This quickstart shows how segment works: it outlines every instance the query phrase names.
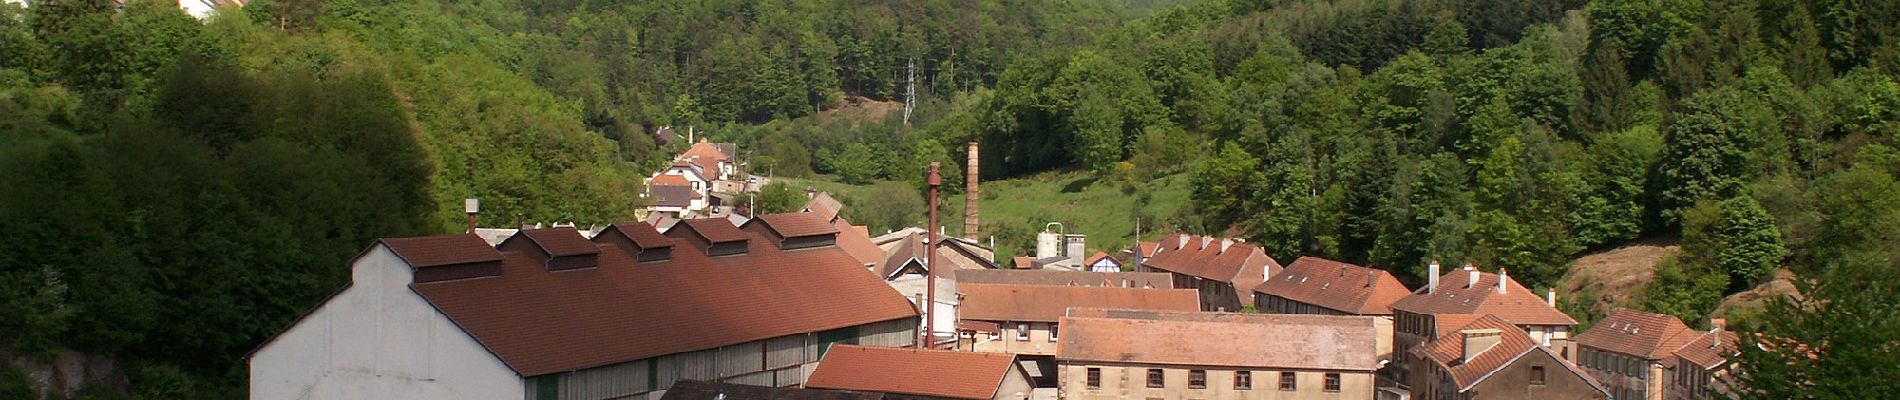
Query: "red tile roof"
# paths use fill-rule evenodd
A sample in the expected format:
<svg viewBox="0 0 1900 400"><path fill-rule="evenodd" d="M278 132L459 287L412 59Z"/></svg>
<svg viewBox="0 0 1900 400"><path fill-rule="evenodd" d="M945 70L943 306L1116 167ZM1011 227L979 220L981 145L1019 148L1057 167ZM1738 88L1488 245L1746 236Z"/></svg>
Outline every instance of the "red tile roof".
<svg viewBox="0 0 1900 400"><path fill-rule="evenodd" d="M1189 275L1211 280L1231 283L1242 294L1264 282L1269 273L1277 272L1281 265L1269 257L1258 247L1239 241L1231 241L1226 249L1222 249L1223 240L1210 237L1198 237L1185 234L1178 234L1164 238L1160 243L1162 250L1154 256L1143 260L1143 265L1160 270Z"/></svg>
<svg viewBox="0 0 1900 400"><path fill-rule="evenodd" d="M579 255L598 254L600 251L598 246L581 235L578 230L572 227L557 227L542 229L526 229L518 231L515 236L509 239L523 238L530 241L551 257L559 257Z"/></svg>
<svg viewBox="0 0 1900 400"><path fill-rule="evenodd" d="M1575 320L1547 304L1544 299L1509 278L1503 279L1508 285L1504 293L1498 293L1500 275L1480 272L1477 283L1468 287L1470 272L1465 270L1455 270L1439 278L1439 287L1435 293L1426 288L1417 289L1412 295L1392 303L1391 308L1420 314L1491 314L1520 325L1576 325Z"/></svg>
<svg viewBox="0 0 1900 400"><path fill-rule="evenodd" d="M962 298L958 318L968 320L1030 322L1056 322L1071 307L1188 311L1199 311L1198 291L1191 289L1158 289L1105 287L959 283L956 290Z"/></svg>
<svg viewBox="0 0 1900 400"><path fill-rule="evenodd" d="M422 268L473 263L502 261L502 255L478 236L473 234L399 238L384 238L379 241L407 263L413 268Z"/></svg>
<svg viewBox="0 0 1900 400"><path fill-rule="evenodd" d="M686 161L697 165L708 174L713 175L713 179L724 179L720 176L719 162L728 160L731 156L722 150L720 144L700 140L674 159L681 161Z"/></svg>
<svg viewBox="0 0 1900 400"><path fill-rule="evenodd" d="M1720 366L1739 355L1738 335L1730 331L1702 332L1676 352L1675 356L1706 369L1712 369Z"/></svg>
<svg viewBox="0 0 1900 400"><path fill-rule="evenodd" d="M681 223L674 226L674 230L684 229L712 243L723 243L748 240L750 236L736 227L730 222L722 218L681 219ZM669 234L673 233L669 230Z"/></svg>
<svg viewBox="0 0 1900 400"><path fill-rule="evenodd" d="M1119 266L1122 264L1119 260L1115 260L1109 257L1107 253L1101 251L1097 251L1082 264L1086 266L1092 266L1105 259L1110 261L1115 265Z"/></svg>
<svg viewBox="0 0 1900 400"><path fill-rule="evenodd" d="M670 262L642 264L617 246L600 244L599 268L549 272L533 256L506 252L501 277L412 284L413 289L521 376L531 376L588 368L683 352L702 350L793 334L808 333L918 316L911 304L882 281L865 275L857 262L835 247L781 253L767 240L752 240L747 255L712 258L676 245Z"/></svg>
<svg viewBox="0 0 1900 400"><path fill-rule="evenodd" d="M1034 256L1017 256L1012 259L1013 263L1012 267L1018 269L1032 269L1035 261Z"/></svg>
<svg viewBox="0 0 1900 400"><path fill-rule="evenodd" d="M1494 372L1507 366L1526 352L1540 348L1521 328L1496 316L1487 315L1454 330L1441 331L1439 337L1414 349L1414 353L1434 363L1448 371L1454 383L1460 391L1466 390ZM1465 336L1459 331L1476 329L1498 329L1501 333L1499 342L1470 359L1465 359Z"/></svg>
<svg viewBox="0 0 1900 400"><path fill-rule="evenodd" d="M846 345L833 345L811 374L805 386L812 388L866 391L967 399L993 399L1007 374L1020 373L1016 356L1005 353L952 351Z"/></svg>
<svg viewBox="0 0 1900 400"><path fill-rule="evenodd" d="M1673 316L1642 312L1623 308L1619 308L1584 332L1573 337L1577 345L1654 360L1664 360L1690 342L1698 338L1701 332L1691 329Z"/></svg>
<svg viewBox="0 0 1900 400"><path fill-rule="evenodd" d="M816 192L801 210L816 213L828 219L832 219L837 218L843 207L841 203L826 192Z"/></svg>
<svg viewBox="0 0 1900 400"><path fill-rule="evenodd" d="M1390 304L1411 295L1411 291L1386 271L1314 257L1301 257L1253 290L1257 292L1347 313L1365 315L1392 315Z"/></svg>
<svg viewBox="0 0 1900 400"><path fill-rule="evenodd" d="M665 175L663 174L652 179L649 184L653 186L686 186L690 187L691 182L682 176L678 175Z"/></svg>
<svg viewBox="0 0 1900 400"><path fill-rule="evenodd" d="M972 269L957 272L956 280L959 284L970 283L1018 284L1076 286L1097 286L1151 288L1173 288L1172 278L1168 273L1148 272L1107 272L1075 271L1052 269L1019 270L1013 269Z"/></svg>
<svg viewBox="0 0 1900 400"><path fill-rule="evenodd" d="M840 230L832 225L829 218L824 218L817 214L802 212L767 214L758 216L747 223L759 223L772 230L782 237L790 238L797 237L831 235L838 234Z"/></svg>
<svg viewBox="0 0 1900 400"><path fill-rule="evenodd" d="M1066 361L1289 369L1308 369L1370 372L1377 369L1379 360L1374 347L1377 331L1374 317L1282 314L1254 314L1078 309L1071 309L1071 315L1060 319L1063 334L1056 358Z"/></svg>
<svg viewBox="0 0 1900 400"><path fill-rule="evenodd" d="M836 241L837 246L844 250L863 265L868 266L874 266L885 258L883 251L872 242L865 229L860 226L853 226L846 220L842 218L832 219L832 226L840 231Z"/></svg>

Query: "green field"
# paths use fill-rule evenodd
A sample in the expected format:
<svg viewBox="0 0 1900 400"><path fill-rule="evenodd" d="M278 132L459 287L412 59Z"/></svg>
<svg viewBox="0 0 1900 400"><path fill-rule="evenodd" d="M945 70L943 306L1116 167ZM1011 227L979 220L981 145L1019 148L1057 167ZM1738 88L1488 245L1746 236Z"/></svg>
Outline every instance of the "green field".
<svg viewBox="0 0 1900 400"><path fill-rule="evenodd" d="M1132 241L1136 216L1141 218L1143 237L1150 239L1173 231L1180 215L1185 215L1190 192L1186 174L1174 174L1142 183L1139 191L1116 182L1098 182L1089 174L1081 172L1048 172L1019 178L981 182L981 241L988 241L994 235L999 261L1021 254L1033 253L1034 235L1050 222L1061 222L1067 233L1088 235L1087 249L1114 252L1127 247ZM873 185L848 185L819 177L814 179L785 179L787 183L801 190L806 187L828 192L849 204L858 204L875 189ZM940 217L950 235L962 231L964 197L962 193L943 194ZM926 217L919 208L913 225L922 225ZM1148 200L1137 209L1137 203L1145 194ZM856 215L855 210L846 210L846 216Z"/></svg>

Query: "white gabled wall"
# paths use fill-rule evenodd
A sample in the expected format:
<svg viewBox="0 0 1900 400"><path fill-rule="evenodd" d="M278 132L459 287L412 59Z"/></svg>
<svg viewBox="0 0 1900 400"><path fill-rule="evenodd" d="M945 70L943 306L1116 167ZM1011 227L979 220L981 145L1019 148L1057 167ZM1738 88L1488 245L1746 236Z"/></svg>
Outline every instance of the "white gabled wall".
<svg viewBox="0 0 1900 400"><path fill-rule="evenodd" d="M521 399L524 392L522 380L514 372L409 288L412 277L409 267L384 246L378 244L353 263L352 284L254 353L249 361L251 400L313 399Z"/></svg>

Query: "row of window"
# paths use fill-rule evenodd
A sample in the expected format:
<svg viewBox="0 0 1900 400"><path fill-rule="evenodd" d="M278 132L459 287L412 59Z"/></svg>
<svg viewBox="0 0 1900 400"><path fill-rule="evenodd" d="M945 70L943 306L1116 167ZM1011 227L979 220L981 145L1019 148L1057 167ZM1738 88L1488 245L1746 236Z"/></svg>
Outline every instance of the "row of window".
<svg viewBox="0 0 1900 400"><path fill-rule="evenodd" d="M1166 377L1163 369L1151 368L1146 371L1147 377L1146 388L1166 388ZM1189 371L1188 385L1189 389L1203 389L1207 387L1207 370L1195 369ZM1253 389L1252 371L1235 371L1233 390L1249 390ZM1297 391L1298 383L1297 375L1293 372L1279 372L1279 389L1285 391ZM1092 390L1101 388L1102 375L1100 367L1090 367L1086 371L1087 387ZM1326 392L1337 392L1341 390L1341 375L1337 373L1325 373L1323 385Z"/></svg>
<svg viewBox="0 0 1900 400"><path fill-rule="evenodd" d="M1618 374L1645 380L1649 379L1649 370L1647 360L1618 353L1603 351L1580 346L1580 363L1584 366L1595 370Z"/></svg>
<svg viewBox="0 0 1900 400"><path fill-rule="evenodd" d="M1026 322L1018 322L1016 325L1016 341L1029 341L1030 333L1030 324ZM1053 342L1059 340L1059 324L1053 323L1048 324L1049 337L1049 341Z"/></svg>

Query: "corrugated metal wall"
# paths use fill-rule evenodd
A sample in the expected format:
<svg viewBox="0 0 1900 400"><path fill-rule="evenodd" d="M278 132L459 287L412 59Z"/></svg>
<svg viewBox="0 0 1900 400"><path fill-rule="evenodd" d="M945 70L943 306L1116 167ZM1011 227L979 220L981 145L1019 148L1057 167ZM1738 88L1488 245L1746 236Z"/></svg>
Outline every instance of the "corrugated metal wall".
<svg viewBox="0 0 1900 400"><path fill-rule="evenodd" d="M773 339L766 341L765 368L772 369L794 367L807 361L807 355L805 351L805 345L809 342L808 335L793 335Z"/></svg>
<svg viewBox="0 0 1900 400"><path fill-rule="evenodd" d="M648 376L648 364L646 360L638 361L588 369L561 375L560 380L560 399L565 400L589 400L620 397L648 391L649 387Z"/></svg>
<svg viewBox="0 0 1900 400"><path fill-rule="evenodd" d="M870 346L904 347L916 345L917 319L905 319L888 321L865 325L860 328L861 337L858 341L858 344Z"/></svg>
<svg viewBox="0 0 1900 400"><path fill-rule="evenodd" d="M765 341L756 341L734 346L724 347L717 349L716 364L716 377L732 377L762 371L765 363L764 351Z"/></svg>

